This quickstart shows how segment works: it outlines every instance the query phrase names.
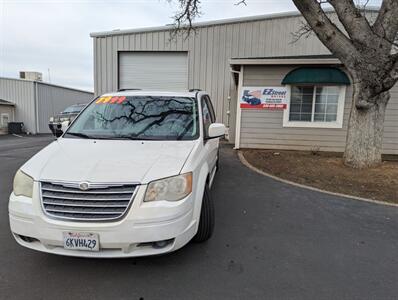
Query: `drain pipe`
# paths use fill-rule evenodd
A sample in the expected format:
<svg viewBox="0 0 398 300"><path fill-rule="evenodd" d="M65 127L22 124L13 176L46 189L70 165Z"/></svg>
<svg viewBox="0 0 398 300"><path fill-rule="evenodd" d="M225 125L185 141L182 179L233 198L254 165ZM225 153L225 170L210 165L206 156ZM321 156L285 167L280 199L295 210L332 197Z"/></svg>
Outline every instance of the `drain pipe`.
<svg viewBox="0 0 398 300"><path fill-rule="evenodd" d="M39 132L39 113L38 96L38 82L36 81L34 81L34 96L35 114L35 119L36 117L35 124L36 130L35 134L38 134Z"/></svg>
<svg viewBox="0 0 398 300"><path fill-rule="evenodd" d="M240 98L242 91L243 81L244 67L242 64L240 67L240 71L236 71L231 68L230 71L232 73L238 74L238 80L237 101L236 113L235 136L235 145L234 149L239 149L240 147L240 143L241 123L241 117Z"/></svg>

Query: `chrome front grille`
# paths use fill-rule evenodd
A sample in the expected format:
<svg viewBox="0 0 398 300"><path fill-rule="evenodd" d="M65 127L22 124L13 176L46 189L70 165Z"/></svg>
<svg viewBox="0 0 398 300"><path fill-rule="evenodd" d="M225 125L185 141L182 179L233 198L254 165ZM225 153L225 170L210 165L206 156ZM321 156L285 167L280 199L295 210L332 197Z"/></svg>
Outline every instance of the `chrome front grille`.
<svg viewBox="0 0 398 300"><path fill-rule="evenodd" d="M81 221L102 221L115 220L123 217L127 212L134 197L135 192L137 188L137 184L89 184L88 189L84 190L80 189L78 183L65 183L41 182L41 199L43 209L48 216L63 219Z"/></svg>

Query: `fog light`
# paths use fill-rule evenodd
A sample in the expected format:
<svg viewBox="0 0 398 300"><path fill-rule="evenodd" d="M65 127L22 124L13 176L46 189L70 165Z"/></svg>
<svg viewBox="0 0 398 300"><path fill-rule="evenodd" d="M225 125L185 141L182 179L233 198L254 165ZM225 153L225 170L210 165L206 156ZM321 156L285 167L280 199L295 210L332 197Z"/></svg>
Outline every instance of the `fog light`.
<svg viewBox="0 0 398 300"><path fill-rule="evenodd" d="M164 240L153 242L147 242L138 244L138 247L145 247L145 246L154 248L155 249L160 249L165 247L173 243L174 239L167 239L169 240Z"/></svg>
<svg viewBox="0 0 398 300"><path fill-rule="evenodd" d="M158 241L153 243L152 247L156 249L164 248L165 247L171 243L173 241L171 240L161 240L163 241Z"/></svg>
<svg viewBox="0 0 398 300"><path fill-rule="evenodd" d="M37 241L37 239L31 237L20 235L18 235L24 242L31 243L35 241Z"/></svg>

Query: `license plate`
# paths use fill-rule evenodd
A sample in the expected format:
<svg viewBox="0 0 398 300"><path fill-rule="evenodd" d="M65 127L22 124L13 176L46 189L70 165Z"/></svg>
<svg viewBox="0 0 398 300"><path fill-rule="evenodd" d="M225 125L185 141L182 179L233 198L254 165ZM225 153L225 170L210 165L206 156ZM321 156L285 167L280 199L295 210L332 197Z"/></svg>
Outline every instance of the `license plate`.
<svg viewBox="0 0 398 300"><path fill-rule="evenodd" d="M99 234L89 233L63 232L64 249L73 250L95 251L99 251Z"/></svg>

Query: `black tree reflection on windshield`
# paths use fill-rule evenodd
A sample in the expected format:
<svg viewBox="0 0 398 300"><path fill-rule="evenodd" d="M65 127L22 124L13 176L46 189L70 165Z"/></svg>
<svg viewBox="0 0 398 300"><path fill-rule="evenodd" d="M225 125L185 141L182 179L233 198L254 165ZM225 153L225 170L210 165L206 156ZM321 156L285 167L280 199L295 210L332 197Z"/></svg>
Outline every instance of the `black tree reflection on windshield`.
<svg viewBox="0 0 398 300"><path fill-rule="evenodd" d="M109 137L119 138L168 139L193 139L197 137L198 133L198 123L197 106L195 100L190 98L176 97L161 97L139 96L126 97L126 101L120 104L92 104L93 107L84 111L81 117L75 122L73 131L78 129L83 133L89 135L105 135Z"/></svg>

